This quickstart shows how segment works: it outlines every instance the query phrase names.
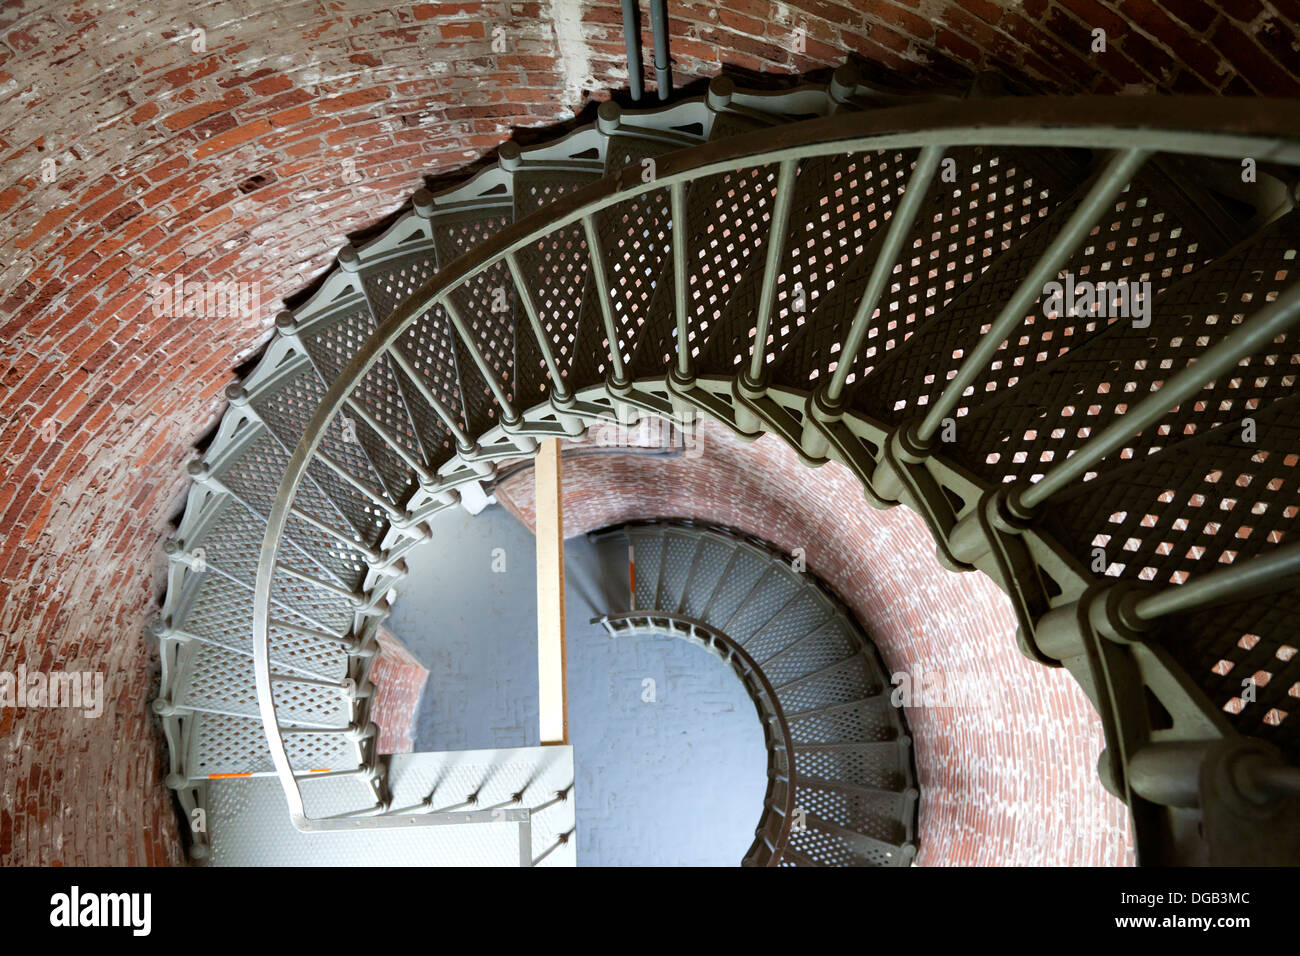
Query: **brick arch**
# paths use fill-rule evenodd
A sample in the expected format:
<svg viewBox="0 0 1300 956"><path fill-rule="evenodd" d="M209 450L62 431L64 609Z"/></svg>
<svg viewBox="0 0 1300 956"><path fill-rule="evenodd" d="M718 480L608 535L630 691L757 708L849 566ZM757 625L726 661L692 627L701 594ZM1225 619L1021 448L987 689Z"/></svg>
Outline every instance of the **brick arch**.
<svg viewBox="0 0 1300 956"><path fill-rule="evenodd" d="M381 4L341 12L328 5L221 4L197 15L177 0L106 13L92 2L20 2L0 9L0 422L0 626L4 667L61 668L78 661L107 673L110 709L92 724L58 711L0 711L0 861L21 863L175 863L179 858L170 802L159 784L159 747L145 706L153 681L153 651L142 635L162 584L161 540L182 501L191 446L218 417L233 369L265 343L277 303L319 277L345 238L397 209L425 177L447 174L488 153L516 128L542 128L571 117L602 90L626 86L619 5L611 0ZM979 69L994 69L1034 89L1108 92L1131 86L1180 92L1295 94L1296 0L1240 0L1232 17L1203 1L1102 0L860 0L850 7L821 0L673 2L670 23L677 84L713 76L724 65L773 75L827 68L855 55L875 75L916 87L965 83ZM251 316L215 320L153 315L148 291L154 278L260 282L263 306ZM1108 29L1112 53L1099 60L1083 53L1092 23ZM191 30L205 28L207 53L191 52ZM114 806L110 821L82 812L107 800ZM802 53L788 41L795 27L807 30ZM492 49L495 26L504 27L507 49Z"/></svg>

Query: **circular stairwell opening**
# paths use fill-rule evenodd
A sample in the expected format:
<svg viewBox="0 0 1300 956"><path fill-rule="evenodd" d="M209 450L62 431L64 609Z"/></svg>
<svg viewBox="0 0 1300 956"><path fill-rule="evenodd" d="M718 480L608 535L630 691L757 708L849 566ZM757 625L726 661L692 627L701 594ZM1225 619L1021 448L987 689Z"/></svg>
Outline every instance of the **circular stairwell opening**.
<svg viewBox="0 0 1300 956"><path fill-rule="evenodd" d="M579 860L586 865L762 865L778 856L787 865L905 865L914 859L918 794L904 714L889 704L889 682L878 656L849 610L795 559L754 538L689 522L639 522L606 528L566 542L567 662L570 740L574 748ZM530 530L498 506L475 516L454 508L433 518L434 541L409 555L410 577L387 625L430 672L411 730L416 752L505 748L537 745L536 578Z"/></svg>
<svg viewBox="0 0 1300 956"><path fill-rule="evenodd" d="M567 662L570 740L574 749L578 860L581 865L736 866L750 849L763 808L768 781L764 734L745 686L714 655L685 641L650 635L613 639L591 618L627 607L626 543L610 538L592 542L581 535L566 542ZM454 508L432 518L436 544L425 545L408 556L410 575L387 625L430 674L412 722L411 742L414 752L524 747L538 744L536 573L532 532L501 507L489 507L476 516Z"/></svg>

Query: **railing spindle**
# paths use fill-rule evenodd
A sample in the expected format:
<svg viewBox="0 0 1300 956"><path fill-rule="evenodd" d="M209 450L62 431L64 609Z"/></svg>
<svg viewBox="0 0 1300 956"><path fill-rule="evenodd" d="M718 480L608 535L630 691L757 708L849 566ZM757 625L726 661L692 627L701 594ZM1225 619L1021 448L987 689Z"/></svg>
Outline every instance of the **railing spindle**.
<svg viewBox="0 0 1300 956"><path fill-rule="evenodd" d="M293 517L303 521L341 544L360 552L368 564L375 564L383 561L384 555L380 550L368 546L342 531L316 518L303 510L293 506L290 511Z"/></svg>
<svg viewBox="0 0 1300 956"><path fill-rule="evenodd" d="M611 305L603 253L592 215L586 215L582 219L590 263L590 267L595 286L596 296L609 346L609 352L612 368L612 385L621 386L629 383Z"/></svg>
<svg viewBox="0 0 1300 956"><path fill-rule="evenodd" d="M431 406L438 417L447 427L452 434L458 447L462 449L472 448L474 443L451 411L437 398L419 373L397 347L389 349L386 353L406 375L426 402Z"/></svg>
<svg viewBox="0 0 1300 956"><path fill-rule="evenodd" d="M1300 573L1300 541L1246 560L1223 567L1195 577L1186 584L1171 586L1137 600L1133 608L1134 614L1140 621L1149 622L1167 615L1194 611L1233 599L1256 594L1262 589L1281 584L1289 577Z"/></svg>
<svg viewBox="0 0 1300 956"><path fill-rule="evenodd" d="M398 439L370 413L358 399L348 397L347 405L373 430L381 437L384 441L415 473L420 482L427 485L435 482L435 478L429 470L426 463L410 453Z"/></svg>
<svg viewBox="0 0 1300 956"><path fill-rule="evenodd" d="M892 218L837 362L827 387L825 401L832 407L840 405L847 379L868 333L871 319L899 258L904 243L927 196L927 191L945 151L939 146L929 146L922 149L897 209Z"/></svg>
<svg viewBox="0 0 1300 956"><path fill-rule="evenodd" d="M765 370L766 346L775 300L777 279L786 242L789 216L794 194L798 160L788 159L780 164L775 198L770 218L765 262L756 321L755 335L746 384L752 388L760 388Z"/></svg>
<svg viewBox="0 0 1300 956"><path fill-rule="evenodd" d="M509 253L504 257L515 285L518 299L522 306L542 355L552 382L552 389L557 401L565 401L569 396L568 388L554 355L553 346L543 327L533 299L520 266L514 253Z"/></svg>
<svg viewBox="0 0 1300 956"><path fill-rule="evenodd" d="M688 248L687 222L684 184L678 181L670 188L673 254L674 298L677 346L676 353L676 367L679 380L686 381L692 377L691 353L689 336L687 256Z"/></svg>
<svg viewBox="0 0 1300 956"><path fill-rule="evenodd" d="M353 476L338 463L325 453L318 450L315 457L341 478L362 496L386 513L394 523L403 523L408 517L400 509Z"/></svg>

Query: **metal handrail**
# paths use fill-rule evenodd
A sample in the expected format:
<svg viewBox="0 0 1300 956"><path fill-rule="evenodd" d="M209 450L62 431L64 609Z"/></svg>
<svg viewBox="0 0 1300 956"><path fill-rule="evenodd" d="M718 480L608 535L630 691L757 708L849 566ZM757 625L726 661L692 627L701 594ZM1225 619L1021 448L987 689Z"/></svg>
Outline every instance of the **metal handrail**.
<svg viewBox="0 0 1300 956"><path fill-rule="evenodd" d="M253 630L253 655L258 704L272 760L281 781L294 825L300 829L330 829L326 821L308 821L281 733L271 686L268 637L270 590L281 539L300 484L330 424L372 366L392 350L406 330L429 309L447 306L452 291L556 230L580 222L611 205L666 187L679 193L681 184L742 168L835 154L877 150L980 145L1163 151L1232 159L1249 156L1258 160L1300 165L1300 141L1293 138L1300 127L1300 105L1290 101L1083 97L1048 97L1039 99L1000 99L934 102L821 118L729 138L667 154L658 160L658 176L644 183L639 168L631 167L575 191L515 223L430 277L379 325L330 386L292 454L270 510L257 570Z"/></svg>
<svg viewBox="0 0 1300 956"><path fill-rule="evenodd" d="M775 738L780 744L769 744L769 788L764 800L765 812L756 830L761 833L768 829L767 818L774 811L780 818L776 836L769 845L760 837L746 855L747 860L761 843L770 854L762 865L775 867L780 864L790 836L795 808L796 787L795 748L789 725L775 690L761 667L741 645L722 631L693 618L674 613L635 610L616 614L607 614L591 620L603 625L611 635L618 633L619 624L625 625L624 633L649 632L672 636L702 637L712 646L719 646L725 650L728 660L739 659L745 672L739 675L755 705L764 716L764 725L776 724ZM771 795L779 780L775 758L777 748L785 751L785 798L778 807L774 803ZM751 676L758 686L757 691L748 683Z"/></svg>

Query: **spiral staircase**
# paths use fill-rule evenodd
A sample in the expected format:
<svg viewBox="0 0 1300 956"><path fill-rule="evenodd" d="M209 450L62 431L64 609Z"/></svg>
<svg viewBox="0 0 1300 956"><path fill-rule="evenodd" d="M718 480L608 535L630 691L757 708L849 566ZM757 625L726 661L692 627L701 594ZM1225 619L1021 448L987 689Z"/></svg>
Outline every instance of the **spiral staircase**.
<svg viewBox="0 0 1300 956"><path fill-rule="evenodd" d="M987 572L1012 598L1023 652L1043 665L1067 667L1098 707L1107 737L1099 776L1130 808L1142 863L1293 862L1300 858L1300 669L1289 624L1300 607L1300 547L1290 536L1300 504L1297 367L1300 105L1268 100L995 97L982 85L966 97L904 97L868 88L846 67L827 84L759 92L717 77L705 96L642 112L602 104L596 124L539 146L502 145L496 164L449 191L417 191L412 208L372 242L340 251L338 265L303 304L278 316L276 333L254 371L229 390L230 408L192 473L195 480L170 553L168 588L158 625L163 687L156 704L170 747L169 783L196 829L192 855L225 863L300 859L283 846L300 837L340 859L374 861L385 839L428 861L445 852L525 864L573 862L572 757L561 747L492 754L378 756L369 712L377 630L405 576L403 556L429 539L433 514L478 499L502 462L532 455L540 438L579 438L591 424L653 414L686 424L703 413L747 437L776 433L812 467L833 459L852 471L875 507L904 504L924 517L946 567ZM791 738L794 767L776 765L749 864L905 862L915 840L902 805L888 834L835 820L829 805L799 796L799 741ZM687 600L699 590L677 562L662 593L637 590L637 608L605 620L612 634L651 628L713 645L760 691L744 665L795 650L754 649ZM1064 273L1089 281L1150 283L1149 320L1043 309L1044 285ZM865 713L881 687L870 654L848 650L865 670L843 706ZM903 803L912 787L898 715L880 716L892 730ZM882 742L870 720L833 742L862 752ZM816 832L838 834L844 854L809 841Z"/></svg>
<svg viewBox="0 0 1300 956"><path fill-rule="evenodd" d="M730 530L684 522L643 522L597 532L593 537L626 537L632 562L631 609L596 619L612 637L656 634L677 637L705 647L732 667L749 691L763 724L769 756L769 786L755 842L743 862L754 865L775 858L783 866L906 866L914 860L917 799L910 740L902 710L891 705L891 683L875 648L851 614L820 580L765 542Z"/></svg>

